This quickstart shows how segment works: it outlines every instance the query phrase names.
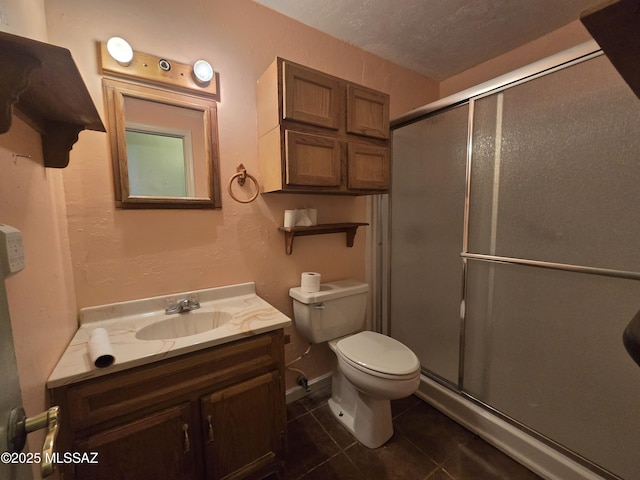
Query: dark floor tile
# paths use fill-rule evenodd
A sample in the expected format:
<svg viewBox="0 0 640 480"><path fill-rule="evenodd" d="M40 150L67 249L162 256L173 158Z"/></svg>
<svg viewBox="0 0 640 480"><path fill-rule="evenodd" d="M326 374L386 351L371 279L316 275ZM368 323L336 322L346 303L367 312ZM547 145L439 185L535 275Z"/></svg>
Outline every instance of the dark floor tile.
<svg viewBox="0 0 640 480"><path fill-rule="evenodd" d="M447 472L440 468L431 474L427 479L428 480L457 480L453 478L455 477L450 476Z"/></svg>
<svg viewBox="0 0 640 480"><path fill-rule="evenodd" d="M506 479L513 480L542 480L538 476L481 439L476 437L460 448L458 452L447 461L442 468L457 480L502 480Z"/></svg>
<svg viewBox="0 0 640 480"><path fill-rule="evenodd" d="M322 389L315 391L304 397L298 401L306 408L310 411L326 403L331 396L331 387L327 387Z"/></svg>
<svg viewBox="0 0 640 480"><path fill-rule="evenodd" d="M300 480L363 480L367 478L351 461L344 453L342 453L333 457L329 460L305 475Z"/></svg>
<svg viewBox="0 0 640 480"><path fill-rule="evenodd" d="M277 473L272 473L264 477L263 477L259 480L281 480L282 477Z"/></svg>
<svg viewBox="0 0 640 480"><path fill-rule="evenodd" d="M312 414L342 450L356 442L355 437L336 419L327 403L313 410Z"/></svg>
<svg viewBox="0 0 640 480"><path fill-rule="evenodd" d="M298 401L286 404L287 420L289 421L293 420L298 417L302 415L307 413L308 411L303 404Z"/></svg>
<svg viewBox="0 0 640 480"><path fill-rule="evenodd" d="M394 419L394 425L396 430L408 438L412 443L437 464L441 464L455 452L460 447L475 437L472 433L425 402L420 402Z"/></svg>
<svg viewBox="0 0 640 480"><path fill-rule="evenodd" d="M284 479L293 479L298 478L312 469L338 453L340 449L334 441L326 432L311 414L307 413L289 422L287 426L288 434L288 449L286 458Z"/></svg>
<svg viewBox="0 0 640 480"><path fill-rule="evenodd" d="M391 401L392 418L394 418L399 415L423 401L414 395L411 396Z"/></svg>
<svg viewBox="0 0 640 480"><path fill-rule="evenodd" d="M288 480L344 479L383 480L392 479L415 480L542 480L534 474L417 397L412 397L392 402L395 433L391 440L378 449L369 449L358 442L339 422L332 414L327 403L332 391L328 388L315 392L292 404L287 406L288 421L288 453L283 477L273 477Z"/></svg>
<svg viewBox="0 0 640 480"><path fill-rule="evenodd" d="M426 478L436 469L436 465L428 457L423 454L402 435L395 434L385 445L376 449L369 449L358 442L344 451L347 455L364 475L367 480L394 480L398 479L409 480L421 480Z"/></svg>

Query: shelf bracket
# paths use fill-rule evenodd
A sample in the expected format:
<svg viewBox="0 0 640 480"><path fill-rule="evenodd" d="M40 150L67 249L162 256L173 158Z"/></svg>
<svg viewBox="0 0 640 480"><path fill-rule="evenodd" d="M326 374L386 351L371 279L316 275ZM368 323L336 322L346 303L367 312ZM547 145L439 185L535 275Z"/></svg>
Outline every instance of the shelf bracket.
<svg viewBox="0 0 640 480"><path fill-rule="evenodd" d="M45 166L56 168L65 168L69 162L70 152L74 144L77 142L79 134L84 128L83 126L59 122L51 122L47 124L46 133L42 134L42 143Z"/></svg>
<svg viewBox="0 0 640 480"><path fill-rule="evenodd" d="M323 224L313 226L279 227L279 231L285 232L285 251L287 255L292 255L293 241L296 236L303 236L325 234L345 232L346 236L346 247L353 247L356 233L359 226L365 226L369 225L368 223L352 222L347 223Z"/></svg>

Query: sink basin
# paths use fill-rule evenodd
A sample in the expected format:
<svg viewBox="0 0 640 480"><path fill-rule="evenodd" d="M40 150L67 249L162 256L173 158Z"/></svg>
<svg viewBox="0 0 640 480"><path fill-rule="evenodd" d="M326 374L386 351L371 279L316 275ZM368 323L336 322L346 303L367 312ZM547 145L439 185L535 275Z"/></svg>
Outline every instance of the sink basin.
<svg viewBox="0 0 640 480"><path fill-rule="evenodd" d="M224 311L211 311L207 312L192 312L175 315L149 325L137 331L135 335L138 340L156 340L173 339L203 333L219 327L228 322L232 317L231 313Z"/></svg>

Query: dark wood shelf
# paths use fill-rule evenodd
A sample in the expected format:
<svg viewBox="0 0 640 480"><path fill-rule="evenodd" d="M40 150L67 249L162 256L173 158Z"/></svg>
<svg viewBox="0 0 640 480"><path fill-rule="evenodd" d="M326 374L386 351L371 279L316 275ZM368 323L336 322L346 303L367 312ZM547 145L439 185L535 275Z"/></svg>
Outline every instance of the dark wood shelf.
<svg viewBox="0 0 640 480"><path fill-rule="evenodd" d="M639 33L640 19L640 6L637 1L602 1L600 5L581 13L580 19L582 23L601 48L616 69L639 99L640 97L640 67L638 61L640 54L640 37Z"/></svg>
<svg viewBox="0 0 640 480"><path fill-rule="evenodd" d="M0 135L10 130L14 105L24 119L41 134L44 162L47 167L64 168L68 165L70 151L77 139L80 131L87 129L105 132L104 126L69 50L60 47L7 33L0 32L0 127Z"/></svg>
<svg viewBox="0 0 640 480"><path fill-rule="evenodd" d="M352 247L354 243L354 239L359 226L368 226L368 223L352 222L346 223L322 224L311 226L279 227L279 231L285 232L285 242L286 254L289 255L292 253L293 241L296 236L303 236L324 234L337 233L346 233L346 243L347 247Z"/></svg>

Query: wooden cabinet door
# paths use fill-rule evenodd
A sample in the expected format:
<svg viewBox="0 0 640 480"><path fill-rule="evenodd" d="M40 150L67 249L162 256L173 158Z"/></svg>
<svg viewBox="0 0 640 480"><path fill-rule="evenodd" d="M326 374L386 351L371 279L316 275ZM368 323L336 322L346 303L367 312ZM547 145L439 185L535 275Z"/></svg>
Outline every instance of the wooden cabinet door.
<svg viewBox="0 0 640 480"><path fill-rule="evenodd" d="M332 129L337 130L340 124L340 82L335 78L301 66L284 62L283 67L283 115L284 119L293 120Z"/></svg>
<svg viewBox="0 0 640 480"><path fill-rule="evenodd" d="M190 403L185 403L147 416L138 420L97 433L75 443L75 450L79 452L98 452L96 464L82 463L74 465L76 480L102 480L125 479L148 480L181 480L196 479L194 448L198 448L199 436L193 432Z"/></svg>
<svg viewBox="0 0 640 480"><path fill-rule="evenodd" d="M348 152L348 186L350 189L381 190L385 190L389 188L390 182L390 149L386 147L382 147L364 144L349 143Z"/></svg>
<svg viewBox="0 0 640 480"><path fill-rule="evenodd" d="M341 154L339 142L335 138L290 131L285 131L286 185L334 187L338 187L341 183Z"/></svg>
<svg viewBox="0 0 640 480"><path fill-rule="evenodd" d="M206 478L208 479L257 478L267 473L277 465L283 450L285 419L285 412L280 387L279 371L273 371L213 393L201 399Z"/></svg>
<svg viewBox="0 0 640 480"><path fill-rule="evenodd" d="M389 125L389 106L390 100L388 95L360 86L349 84L347 87L347 132L377 138L388 139L390 134Z"/></svg>

